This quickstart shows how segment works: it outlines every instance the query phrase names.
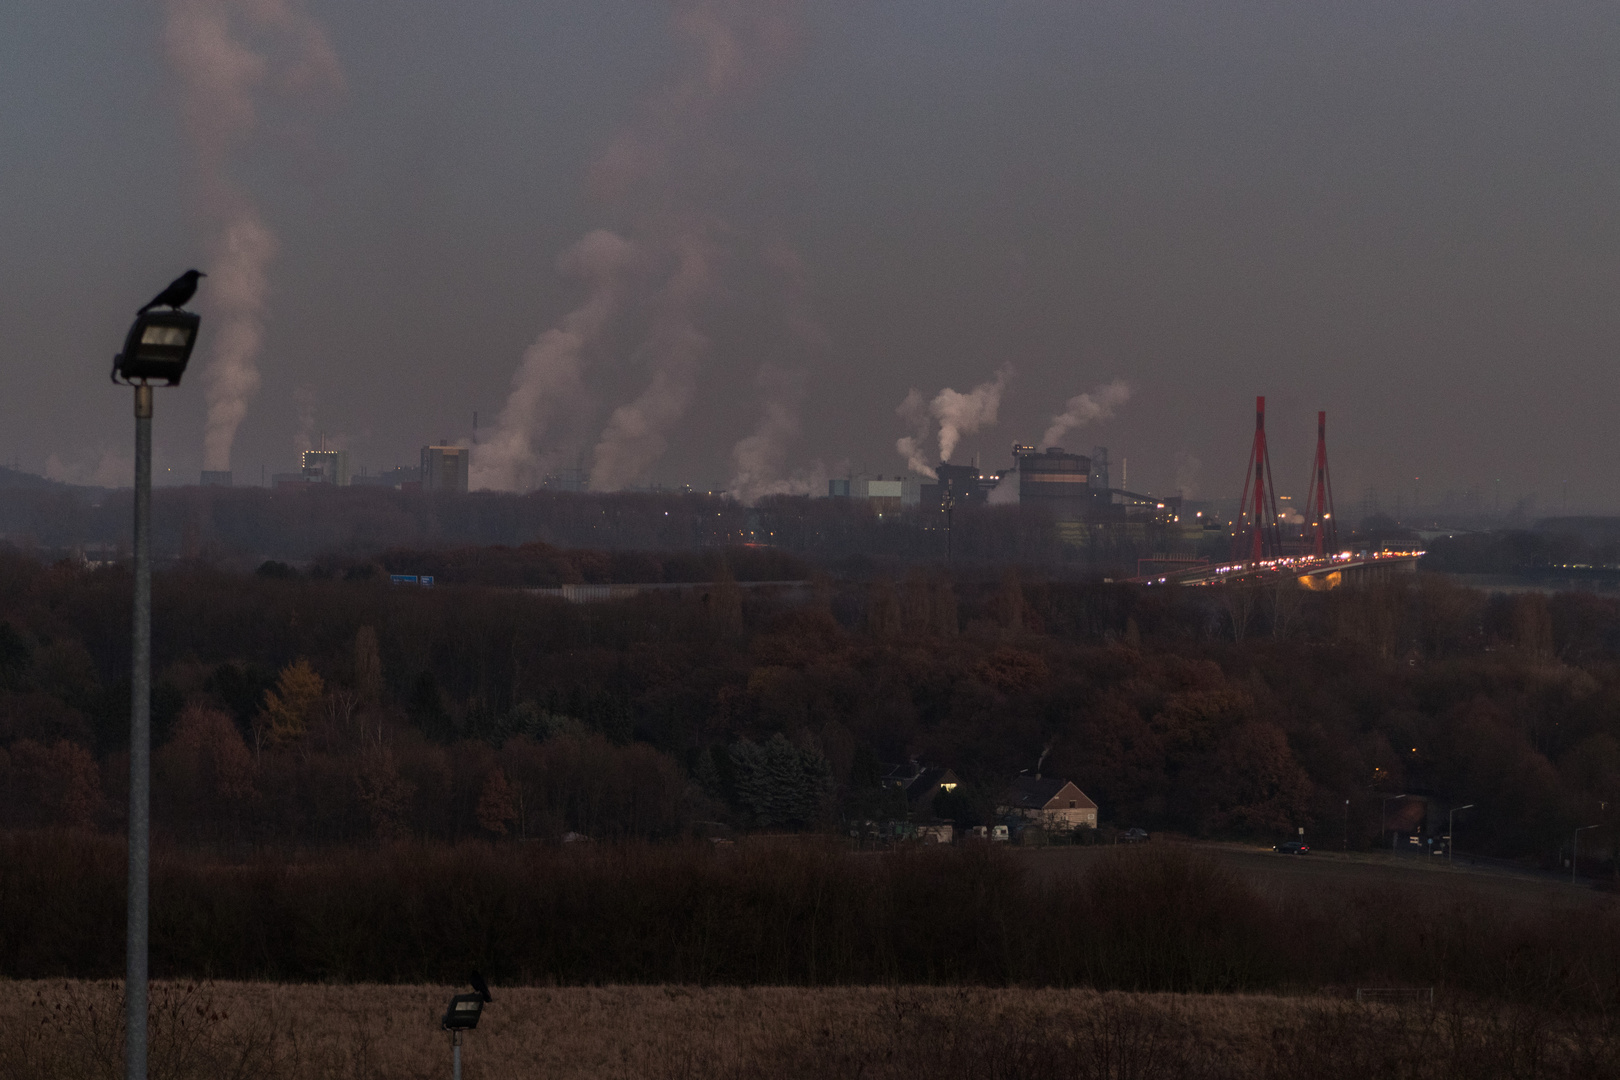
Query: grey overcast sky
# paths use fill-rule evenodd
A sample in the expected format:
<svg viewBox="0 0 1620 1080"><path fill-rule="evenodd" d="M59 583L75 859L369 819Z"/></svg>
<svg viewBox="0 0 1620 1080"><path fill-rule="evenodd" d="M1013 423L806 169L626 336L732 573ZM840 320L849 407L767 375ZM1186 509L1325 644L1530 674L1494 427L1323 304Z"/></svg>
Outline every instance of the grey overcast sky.
<svg viewBox="0 0 1620 1080"><path fill-rule="evenodd" d="M324 433L372 470L413 461L424 442L500 435L527 449L531 472L586 453L619 483L732 484L748 446L757 490L853 469L896 475L907 391L971 390L1011 364L997 419L962 437L954 458L1003 467L1010 443L1036 440L1071 396L1122 378L1132 394L1111 416L1064 436L1069 448L1109 445L1136 489L1233 498L1241 484L1255 394L1269 396L1273 464L1284 492L1303 486L1317 409L1325 407L1340 504L1476 489L1505 505L1535 495L1539 512L1573 509L1620 510L1616 457L1620 4L1609 2L1142 0L458 0L55 0L0 4L0 456L35 472L104 483L128 474L129 400L105 378L129 315L173 276L219 252L218 177L273 235L253 392L229 453L238 482L293 468L302 440ZM247 88L255 111L211 166L184 109L217 105L191 83L165 36L185 11L217 16L266 74ZM206 383L201 369L158 401L159 476L192 482L203 465ZM528 348L559 325L586 343L539 381L535 399L503 411ZM303 80L299 60L324 35L339 74ZM203 368L228 318L205 281ZM573 249L595 229L613 229L624 248Z"/></svg>

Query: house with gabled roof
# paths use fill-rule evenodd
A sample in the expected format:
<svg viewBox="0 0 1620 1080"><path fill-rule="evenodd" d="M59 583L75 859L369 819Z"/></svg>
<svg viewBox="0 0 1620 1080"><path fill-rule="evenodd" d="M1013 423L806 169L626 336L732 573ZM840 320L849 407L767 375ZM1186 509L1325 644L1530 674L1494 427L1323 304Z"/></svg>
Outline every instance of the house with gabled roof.
<svg viewBox="0 0 1620 1080"><path fill-rule="evenodd" d="M998 800L997 814L1003 817L1022 817L1050 831L1066 832L1082 828L1095 828L1097 824L1097 805L1071 781L1020 774Z"/></svg>
<svg viewBox="0 0 1620 1080"><path fill-rule="evenodd" d="M949 793L955 791L961 781L950 768L921 766L915 759L905 765L891 768L884 778L884 784L902 790L905 794L909 813L915 817L933 817L933 798L941 792Z"/></svg>

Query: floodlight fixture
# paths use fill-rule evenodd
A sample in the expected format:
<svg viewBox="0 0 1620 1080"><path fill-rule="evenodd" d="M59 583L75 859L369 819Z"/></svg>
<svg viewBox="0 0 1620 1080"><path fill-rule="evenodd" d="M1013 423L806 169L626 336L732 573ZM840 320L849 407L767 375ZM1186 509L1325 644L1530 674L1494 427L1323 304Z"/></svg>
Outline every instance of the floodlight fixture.
<svg viewBox="0 0 1620 1080"><path fill-rule="evenodd" d="M114 358L113 382L135 385L179 385L194 348L201 320L197 314L181 310L148 310L139 314L129 330L122 352Z"/></svg>
<svg viewBox="0 0 1620 1080"><path fill-rule="evenodd" d="M443 1030L456 1032L476 1029L484 1004L484 995L480 993L454 995L440 1024Z"/></svg>
<svg viewBox="0 0 1620 1080"><path fill-rule="evenodd" d="M441 1021L441 1028L451 1033L452 1053L452 1080L462 1080L461 1049L463 1032L475 1029L481 1016L484 1005L492 1000L487 984L478 972L474 970L470 979L471 985L475 988L473 993L457 994L453 996Z"/></svg>

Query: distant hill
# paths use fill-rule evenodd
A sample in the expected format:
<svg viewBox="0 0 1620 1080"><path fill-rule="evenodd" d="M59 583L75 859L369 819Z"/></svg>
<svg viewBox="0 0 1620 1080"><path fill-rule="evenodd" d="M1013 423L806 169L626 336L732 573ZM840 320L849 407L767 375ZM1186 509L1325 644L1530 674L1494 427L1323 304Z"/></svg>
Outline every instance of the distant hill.
<svg viewBox="0 0 1620 1080"><path fill-rule="evenodd" d="M1620 541L1620 516L1569 516L1545 518L1537 522L1535 529L1537 533L1576 537L1588 544L1605 544Z"/></svg>
<svg viewBox="0 0 1620 1080"><path fill-rule="evenodd" d="M33 474L0 466L0 489L24 489L47 490L52 489L65 490L74 489L79 486L64 483Z"/></svg>

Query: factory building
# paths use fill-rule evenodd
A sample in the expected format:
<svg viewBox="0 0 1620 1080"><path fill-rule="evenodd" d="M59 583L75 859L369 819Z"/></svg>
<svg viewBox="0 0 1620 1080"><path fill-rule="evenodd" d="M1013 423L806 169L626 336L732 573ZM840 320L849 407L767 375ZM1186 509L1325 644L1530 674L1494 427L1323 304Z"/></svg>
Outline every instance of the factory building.
<svg viewBox="0 0 1620 1080"><path fill-rule="evenodd" d="M467 493L469 484L470 448L440 445L423 447L421 453L421 482L423 491L442 491Z"/></svg>
<svg viewBox="0 0 1620 1080"><path fill-rule="evenodd" d="M342 487L349 487L351 480L348 450L334 450L320 449L303 451L300 460L302 474L307 478L309 482L330 484Z"/></svg>
<svg viewBox="0 0 1620 1080"><path fill-rule="evenodd" d="M942 462L936 469L936 483L921 485L920 501L931 507L944 507L946 499L950 499L953 506L982 505L988 501L990 493L997 485L997 478L983 475L976 464L960 466Z"/></svg>
<svg viewBox="0 0 1620 1080"><path fill-rule="evenodd" d="M865 500L879 515L893 513L918 506L923 486L922 480L915 477L897 477L888 480L880 476L876 478L834 478L829 481L829 497Z"/></svg>
<svg viewBox="0 0 1620 1080"><path fill-rule="evenodd" d="M1099 492L1091 485L1091 461L1087 456L1066 452L1062 447L1050 447L1039 453L1033 446L1015 445L1013 449L1014 469L1003 475L998 486L1013 484L1012 498L999 490L997 501L1048 509L1059 522L1089 520L1096 517Z"/></svg>

